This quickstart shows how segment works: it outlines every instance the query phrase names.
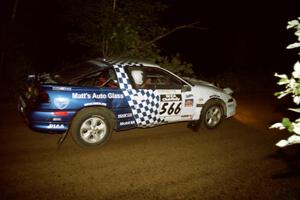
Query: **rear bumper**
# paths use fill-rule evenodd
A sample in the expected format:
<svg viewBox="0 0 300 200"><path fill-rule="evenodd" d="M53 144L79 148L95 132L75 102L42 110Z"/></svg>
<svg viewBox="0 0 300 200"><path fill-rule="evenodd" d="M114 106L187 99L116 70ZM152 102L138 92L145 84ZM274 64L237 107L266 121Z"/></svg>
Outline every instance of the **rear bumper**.
<svg viewBox="0 0 300 200"><path fill-rule="evenodd" d="M65 116L58 116L52 111L42 111L32 110L28 108L24 102L22 102L22 98L19 98L19 100L17 106L18 111L21 115L28 127L35 131L51 133L62 133L68 130L70 122L72 118L75 113L75 111L66 111L67 115Z"/></svg>

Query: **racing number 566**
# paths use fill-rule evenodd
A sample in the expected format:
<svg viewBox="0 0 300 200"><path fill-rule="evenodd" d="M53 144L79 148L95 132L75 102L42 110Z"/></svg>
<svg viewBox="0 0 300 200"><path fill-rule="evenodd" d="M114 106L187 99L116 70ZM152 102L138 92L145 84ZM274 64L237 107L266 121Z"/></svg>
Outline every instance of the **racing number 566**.
<svg viewBox="0 0 300 200"><path fill-rule="evenodd" d="M161 107L160 111L160 115L177 115L181 110L181 102L164 102Z"/></svg>

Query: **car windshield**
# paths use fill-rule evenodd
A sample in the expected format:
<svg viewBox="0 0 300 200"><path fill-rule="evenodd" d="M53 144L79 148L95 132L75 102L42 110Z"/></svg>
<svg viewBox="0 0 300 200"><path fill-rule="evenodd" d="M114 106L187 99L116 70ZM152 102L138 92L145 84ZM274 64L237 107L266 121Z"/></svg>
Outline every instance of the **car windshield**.
<svg viewBox="0 0 300 200"><path fill-rule="evenodd" d="M195 84L192 80L191 78L186 77L182 77L184 80L185 81L191 85L194 86Z"/></svg>
<svg viewBox="0 0 300 200"><path fill-rule="evenodd" d="M86 62L84 63L82 63L74 65L66 66L57 72L53 74L53 79L58 82L67 83L71 82L72 80L77 79L83 76L85 76L89 74L94 73L102 69L102 68L92 63Z"/></svg>

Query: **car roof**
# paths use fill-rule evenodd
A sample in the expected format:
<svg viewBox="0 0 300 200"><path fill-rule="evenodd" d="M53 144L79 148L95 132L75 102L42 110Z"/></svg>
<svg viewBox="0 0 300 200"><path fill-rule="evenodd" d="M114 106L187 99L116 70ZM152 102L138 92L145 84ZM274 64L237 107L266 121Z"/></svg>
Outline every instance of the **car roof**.
<svg viewBox="0 0 300 200"><path fill-rule="evenodd" d="M133 59L125 58L98 58L87 61L93 63L101 67L108 67L112 65L132 66L142 66L159 67L160 69L160 66L156 64L152 63L148 61L142 60Z"/></svg>

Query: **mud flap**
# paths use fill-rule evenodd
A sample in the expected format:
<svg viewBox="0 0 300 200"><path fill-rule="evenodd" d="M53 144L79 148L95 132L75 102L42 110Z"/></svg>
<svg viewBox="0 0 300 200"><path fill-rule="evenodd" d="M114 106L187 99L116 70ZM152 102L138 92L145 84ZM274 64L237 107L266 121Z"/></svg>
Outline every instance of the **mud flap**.
<svg viewBox="0 0 300 200"><path fill-rule="evenodd" d="M68 131L65 131L60 137L58 141L57 142L58 148L60 148L66 137L68 133Z"/></svg>

